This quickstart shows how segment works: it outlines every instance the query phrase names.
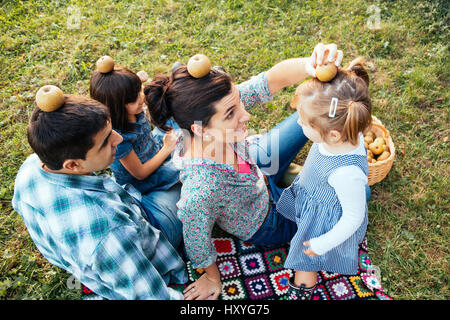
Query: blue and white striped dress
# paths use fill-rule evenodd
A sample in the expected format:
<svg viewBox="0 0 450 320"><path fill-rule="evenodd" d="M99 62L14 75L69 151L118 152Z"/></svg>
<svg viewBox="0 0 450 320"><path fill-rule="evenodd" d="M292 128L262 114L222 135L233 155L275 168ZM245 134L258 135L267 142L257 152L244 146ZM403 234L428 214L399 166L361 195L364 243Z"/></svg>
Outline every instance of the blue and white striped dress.
<svg viewBox="0 0 450 320"><path fill-rule="evenodd" d="M368 164L366 156L355 154L328 156L320 153L318 144L314 143L311 148L302 170L291 186L284 190L277 204L277 211L297 223L298 229L291 242L289 253L285 263L285 268L304 271L317 271L321 270L348 275L357 273L358 267L358 245L362 241L366 231L368 222L367 205L365 209L364 219L361 225L354 234L344 242L322 255L315 257L310 257L303 252L307 247L303 245L303 242L322 235L331 230L342 216L342 208L334 189L328 182L328 178L333 171L340 167L354 165L359 167L368 176Z"/></svg>

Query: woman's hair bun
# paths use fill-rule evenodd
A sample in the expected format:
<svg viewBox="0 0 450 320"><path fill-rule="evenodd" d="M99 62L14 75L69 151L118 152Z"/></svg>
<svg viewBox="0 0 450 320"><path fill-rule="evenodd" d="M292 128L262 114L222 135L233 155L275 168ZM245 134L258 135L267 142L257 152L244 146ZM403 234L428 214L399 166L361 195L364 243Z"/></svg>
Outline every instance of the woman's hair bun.
<svg viewBox="0 0 450 320"><path fill-rule="evenodd" d="M151 118L152 123L161 128L165 130L171 129L164 124L173 116L167 97L167 92L171 84L171 80L170 76L161 74L156 76L151 82L144 87L145 100L149 110Z"/></svg>

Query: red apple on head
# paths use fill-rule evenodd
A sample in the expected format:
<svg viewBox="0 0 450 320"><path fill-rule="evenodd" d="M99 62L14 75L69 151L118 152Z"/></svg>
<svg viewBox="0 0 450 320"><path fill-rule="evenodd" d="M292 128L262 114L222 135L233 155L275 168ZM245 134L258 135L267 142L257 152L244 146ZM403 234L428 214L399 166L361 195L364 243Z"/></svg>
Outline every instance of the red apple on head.
<svg viewBox="0 0 450 320"><path fill-rule="evenodd" d="M62 106L64 102L64 95L61 89L53 85L48 85L41 87L38 91L36 95L36 103L39 108L44 111L49 112L56 110Z"/></svg>
<svg viewBox="0 0 450 320"><path fill-rule="evenodd" d="M112 57L108 56L103 56L97 60L96 65L98 71L102 73L108 73L114 69L114 61Z"/></svg>
<svg viewBox="0 0 450 320"><path fill-rule="evenodd" d="M210 61L207 56L206 56L202 54L197 54L190 58L187 64L187 69L190 75L196 78L200 78L203 77L208 74L211 68L211 64Z"/></svg>

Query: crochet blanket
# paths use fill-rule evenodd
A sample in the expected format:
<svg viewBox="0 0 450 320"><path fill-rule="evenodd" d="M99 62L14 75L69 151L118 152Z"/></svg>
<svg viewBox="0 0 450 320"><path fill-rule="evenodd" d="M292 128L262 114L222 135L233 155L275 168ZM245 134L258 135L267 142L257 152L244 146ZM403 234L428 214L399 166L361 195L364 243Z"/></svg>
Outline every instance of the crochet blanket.
<svg viewBox="0 0 450 320"><path fill-rule="evenodd" d="M283 267L289 248L288 244L267 250L250 244L231 236L229 237L213 238L213 242L218 254L217 265L221 275L222 283L222 291L219 300L285 300L288 289L288 280L293 276L294 272ZM393 300L384 291L381 285L378 268L372 264L367 251L367 239L365 238L359 248L359 269L357 275L345 275L323 271L318 272L316 289L313 295L313 300ZM203 275L204 269L194 269L191 263L187 260L187 270L189 277L188 283L181 285L168 285L181 292L191 283ZM82 299L96 299L101 298L84 286L82 286Z"/></svg>

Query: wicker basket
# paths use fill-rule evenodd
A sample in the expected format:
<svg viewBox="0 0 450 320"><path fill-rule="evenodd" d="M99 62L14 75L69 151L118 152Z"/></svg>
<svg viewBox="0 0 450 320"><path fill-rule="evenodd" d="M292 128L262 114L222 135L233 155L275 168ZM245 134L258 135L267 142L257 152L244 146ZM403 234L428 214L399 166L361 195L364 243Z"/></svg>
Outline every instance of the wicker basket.
<svg viewBox="0 0 450 320"><path fill-rule="evenodd" d="M395 158L395 147L389 132L378 119L374 116L372 116L372 126L366 131L371 131L375 133L376 137L380 137L380 136L384 138L391 154L388 159L376 162L377 163L369 163L369 169L368 182L369 186L371 186L378 182L382 181L386 177L392 166Z"/></svg>

